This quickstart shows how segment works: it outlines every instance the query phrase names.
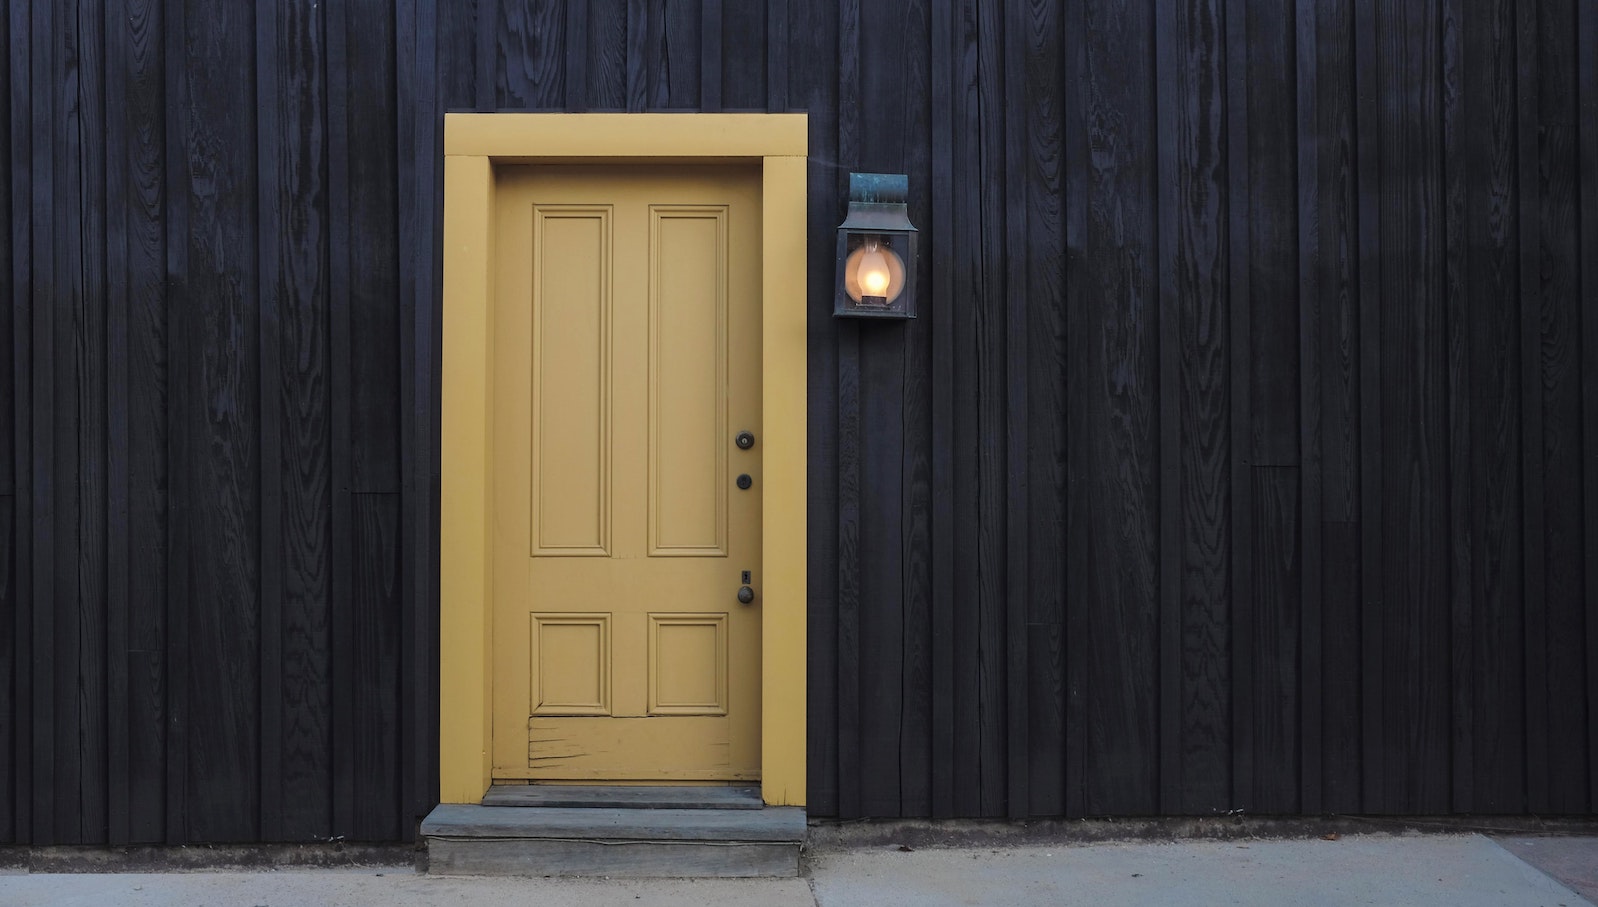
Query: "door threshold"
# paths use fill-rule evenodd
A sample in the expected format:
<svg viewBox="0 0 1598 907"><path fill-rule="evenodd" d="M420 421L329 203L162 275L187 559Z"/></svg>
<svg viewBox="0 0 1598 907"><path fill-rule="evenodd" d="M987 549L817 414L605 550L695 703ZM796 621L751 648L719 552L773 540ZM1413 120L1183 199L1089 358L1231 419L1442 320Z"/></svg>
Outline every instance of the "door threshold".
<svg viewBox="0 0 1598 907"><path fill-rule="evenodd" d="M481 800L482 806L619 809L760 809L764 806L759 786L728 787L724 786L573 785L494 784Z"/></svg>

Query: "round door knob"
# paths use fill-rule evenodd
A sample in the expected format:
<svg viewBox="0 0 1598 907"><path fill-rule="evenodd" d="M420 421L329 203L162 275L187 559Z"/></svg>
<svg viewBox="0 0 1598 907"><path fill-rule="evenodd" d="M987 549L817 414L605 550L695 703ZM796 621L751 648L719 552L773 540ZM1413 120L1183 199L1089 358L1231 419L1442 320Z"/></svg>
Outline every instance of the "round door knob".
<svg viewBox="0 0 1598 907"><path fill-rule="evenodd" d="M737 487L742 490L746 490L750 488L752 484L752 478L747 474L740 474L736 480Z"/></svg>
<svg viewBox="0 0 1598 907"><path fill-rule="evenodd" d="M737 597L739 602L746 605L752 603L755 597L754 590L749 585L744 585L738 590Z"/></svg>
<svg viewBox="0 0 1598 907"><path fill-rule="evenodd" d="M750 431L739 431L735 437L735 442L738 448L745 450L752 448L755 442L755 437Z"/></svg>

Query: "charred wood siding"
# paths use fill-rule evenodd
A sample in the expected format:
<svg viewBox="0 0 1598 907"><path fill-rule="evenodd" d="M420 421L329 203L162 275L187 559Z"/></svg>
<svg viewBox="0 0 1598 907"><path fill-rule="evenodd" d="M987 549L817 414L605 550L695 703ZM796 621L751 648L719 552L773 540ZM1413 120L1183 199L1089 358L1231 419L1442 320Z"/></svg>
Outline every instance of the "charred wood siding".
<svg viewBox="0 0 1598 907"><path fill-rule="evenodd" d="M11 0L0 23L0 262L0 842L91 843L408 838L436 795L439 128L443 110L804 110L810 113L810 803L817 815L946 816L1369 812L1591 813L1598 776L1598 7L1580 0L1183 0L765 0L305 0L255 5L194 0ZM923 317L894 327L831 319L831 247L849 169L908 172L922 244Z"/></svg>

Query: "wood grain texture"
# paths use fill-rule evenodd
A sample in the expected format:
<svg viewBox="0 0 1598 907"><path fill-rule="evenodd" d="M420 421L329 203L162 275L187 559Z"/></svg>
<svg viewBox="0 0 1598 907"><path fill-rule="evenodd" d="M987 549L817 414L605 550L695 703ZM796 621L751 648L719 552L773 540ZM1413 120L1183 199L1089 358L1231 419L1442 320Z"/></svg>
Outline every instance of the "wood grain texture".
<svg viewBox="0 0 1598 907"><path fill-rule="evenodd" d="M954 468L953 299L955 290L953 256L928 255L930 271L927 317L931 332L931 481L935 492L931 517L930 687L931 719L929 747L932 817L954 816L956 779L954 559L955 534L953 495ZM953 99L956 89L953 0L933 0L930 8L931 110L931 222L924 231L931 241L930 248L949 248L954 231L954 135ZM812 561L812 570L822 569Z"/></svg>
<svg viewBox="0 0 1598 907"><path fill-rule="evenodd" d="M1535 227L1540 238L1537 268L1542 309L1538 317L1537 373L1543 418L1540 444L1546 500L1543 525L1546 593L1546 636L1537 655L1546 664L1548 744L1545 772L1550 812L1588 812L1580 797L1554 797L1553 791L1579 791L1589 774L1587 714L1583 697L1573 694L1582 688L1587 668L1585 631L1584 499L1573 490L1582 487L1583 423L1580 357L1580 312L1593 310L1593 299L1582 300L1578 209L1576 5L1569 0L1551 0L1538 9L1540 209Z"/></svg>
<svg viewBox="0 0 1598 907"><path fill-rule="evenodd" d="M1035 251L1024 261L1024 303L1007 339L1026 344L1027 379L1025 412L1013 411L1008 418L1027 420L1027 443L1021 449L1029 484L1029 513L1012 545L1027 545L1026 613L1028 706L1027 711L1027 811L1034 815L1059 815L1065 812L1065 723L1064 628L1067 603L1065 577L1071 566L1065 561L1066 499L1066 363L1069 347L1066 329L1064 190L1065 166L1064 98L1054 89L1065 57L1063 15L1054 3L1026 3L1021 10L1021 89L1031 101L1019 112L1011 108L1006 117L1024 120L1026 147L1012 180L1025 179L1027 214L1022 242Z"/></svg>
<svg viewBox="0 0 1598 907"><path fill-rule="evenodd" d="M1598 703L1598 533L1598 447L1598 318L1592 317L1590 310L1584 310L1581 319L1582 336L1580 357L1583 379L1583 448L1587 465L1583 480L1585 511L1584 529L1586 568L1584 598L1586 605L1587 711L1590 809L1598 795ZM1578 63L1578 169L1582 176L1579 220L1582 240L1580 289L1584 299L1598 294L1598 180L1592 176L1598 172L1598 11L1590 5L1578 5L1576 34Z"/></svg>
<svg viewBox="0 0 1598 907"><path fill-rule="evenodd" d="M932 811L931 766L933 629L931 620L933 571L930 540L935 492L932 480L931 411L933 367L931 320L919 318L903 330L901 474L902 478L900 556L903 565L902 714L900 761L901 815L924 818ZM904 171L918 175L910 184L909 208L913 223L927 225L931 206L930 81L933 77L930 55L912 52L903 55L899 78L911 102L905 103L896 145L889 148ZM930 40L929 4L923 0L908 0L902 20L910 47L926 46ZM930 259L920 258L917 287L931 287Z"/></svg>
<svg viewBox="0 0 1598 907"><path fill-rule="evenodd" d="M32 640L33 618L33 523L34 471L32 466L31 389L25 389L32 370L33 335L31 321L35 257L30 232L19 226L33 221L31 99L28 88L32 83L33 33L29 19L31 4L18 2L7 7L7 28L12 50L7 59L7 180L10 204L4 213L11 225L6 253L7 295L0 303L11 313L11 382L16 391L11 436L0 441L12 445L15 476L10 554L14 584L27 606L16 609L11 627L16 664L12 721L17 730L12 740L11 829L13 841L29 840L33 835L33 727Z"/></svg>
<svg viewBox="0 0 1598 907"><path fill-rule="evenodd" d="M187 704L192 720L187 730L187 832L197 840L254 840L259 834L260 628L259 369L256 221L255 123L243 114L254 106L253 77L233 78L239 61L253 61L255 49L250 18L239 24L229 19L244 12L196 6L184 10L185 170L179 188L188 205L186 300L188 379L191 407L183 411L177 442L189 447L184 477L195 504L188 518L196 543L189 550L193 603L188 615Z"/></svg>
<svg viewBox="0 0 1598 907"><path fill-rule="evenodd" d="M1539 73L1538 9L1534 5L1516 4L1513 13L1513 38L1516 94L1517 241L1518 286L1517 329L1520 380L1519 433L1522 473L1522 576L1524 679L1523 695L1526 809L1545 813L1551 806L1546 770L1549 746L1546 645L1547 625L1547 563L1544 553L1547 492L1544 479L1544 416L1541 380L1542 257L1540 228L1543 186L1540 163L1542 106L1537 88Z"/></svg>
<svg viewBox="0 0 1598 907"><path fill-rule="evenodd" d="M1229 632L1232 646L1231 695L1232 798L1236 809L1254 810L1254 709L1256 648L1253 643L1255 592L1250 554L1256 553L1254 489L1249 467L1254 457L1252 360L1255 354L1251 325L1254 283L1251 259L1254 247L1249 226L1252 169L1249 160L1250 84L1246 78L1228 78L1226 89L1226 222L1228 280L1231 291L1227 313L1229 394L1230 511L1232 538L1229 552L1232 605ZM1224 51L1227 69L1247 72L1250 49L1248 3L1228 0L1223 16Z"/></svg>
<svg viewBox="0 0 1598 907"><path fill-rule="evenodd" d="M504 109L560 109L567 98L565 55L561 51L565 44L566 3L562 0L500 0L496 3L499 19L494 35L497 107ZM369 20L374 25L393 21L390 16L374 16ZM373 29L374 48L381 46L381 29ZM358 64L353 71L359 73L363 70Z"/></svg>
<svg viewBox="0 0 1598 907"><path fill-rule="evenodd" d="M1160 112L1161 464L1162 811L1173 814L1231 809L1229 676L1230 516L1226 504L1230 486L1229 449L1227 254L1224 57L1209 36L1221 25L1223 9L1217 2L1165 6L1159 26Z"/></svg>
<svg viewBox="0 0 1598 907"><path fill-rule="evenodd" d="M271 331L262 330L263 377L263 424L278 427L263 433L263 453L270 449L273 462L262 469L276 494L263 523L264 540L276 545L275 581L266 585L276 593L276 615L263 614L263 624L276 641L270 654L277 664L263 667L263 677L275 670L276 699L263 693L263 709L276 712L277 732L266 739L266 752L276 751L277 777L270 780L281 800L274 836L288 841L330 836L330 804L328 650L330 479L327 231L325 33L323 17L313 8L286 7L276 12L276 67L262 75L275 116L262 118L263 167L263 224L277 227L262 231L262 305L273 312ZM263 784L273 774L263 766Z"/></svg>
<svg viewBox="0 0 1598 907"><path fill-rule="evenodd" d="M1088 412L1084 479L1091 533L1086 563L1092 574L1084 606L1089 624L1088 693L1083 729L1087 737L1086 811L1093 814L1155 811L1157 784L1157 697L1147 678L1155 676L1157 657L1157 370L1158 304L1152 120L1154 97L1143 87L1153 85L1153 61L1122 48L1148 41L1153 22L1149 8L1117 0L1094 0L1085 4L1082 63L1071 80L1082 94L1080 121L1071 123L1088 147L1084 191L1068 197L1086 213L1082 266L1086 274L1078 302L1087 312L1077 349L1087 358L1086 385L1077 389Z"/></svg>
<svg viewBox="0 0 1598 907"><path fill-rule="evenodd" d="M839 575L835 570L840 528L839 501L837 494L839 409L837 350L831 296L835 275L831 255L812 255L806 276L810 292L808 325L807 524L809 528L807 574L809 639L817 640L807 674L808 798L813 807L835 814L839 811L838 682ZM811 112L807 235L829 235L842 219L837 173L826 163L837 154L837 97L836 62L839 50L835 10L823 4L803 4L794 11L790 29L800 47L792 83L794 93ZM764 34L764 19L749 19L751 11L761 12L759 5L736 3L724 7L724 47L749 47L753 35ZM734 78L735 67L746 66L756 53L729 54L724 69L723 98L728 107L738 107L749 86ZM756 81L763 97L763 77Z"/></svg>
<svg viewBox="0 0 1598 907"><path fill-rule="evenodd" d="M400 700L400 551L399 494L356 494L353 503L354 534L352 554L354 560L351 613L354 630L350 670L355 706L352 734L355 766L354 810L347 835L357 840L392 840L402 837L409 818L400 799L400 762L402 750Z"/></svg>

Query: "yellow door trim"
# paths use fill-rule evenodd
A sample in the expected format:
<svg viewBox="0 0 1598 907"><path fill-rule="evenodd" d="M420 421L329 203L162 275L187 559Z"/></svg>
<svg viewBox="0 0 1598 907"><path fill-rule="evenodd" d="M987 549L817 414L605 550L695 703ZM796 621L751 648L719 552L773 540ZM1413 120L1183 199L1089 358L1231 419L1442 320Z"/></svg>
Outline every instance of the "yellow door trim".
<svg viewBox="0 0 1598 907"><path fill-rule="evenodd" d="M807 118L802 114L513 114L446 114L444 147L442 426L441 452L440 799L447 803L477 803L491 784L492 575L489 503L493 498L490 433L493 263L494 164L623 160L691 163L721 160L759 161L762 168L762 363L763 534L761 763L763 799L773 805L804 805L806 765L806 422L807 415L806 191Z"/></svg>

